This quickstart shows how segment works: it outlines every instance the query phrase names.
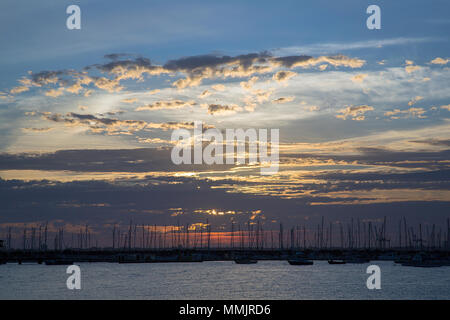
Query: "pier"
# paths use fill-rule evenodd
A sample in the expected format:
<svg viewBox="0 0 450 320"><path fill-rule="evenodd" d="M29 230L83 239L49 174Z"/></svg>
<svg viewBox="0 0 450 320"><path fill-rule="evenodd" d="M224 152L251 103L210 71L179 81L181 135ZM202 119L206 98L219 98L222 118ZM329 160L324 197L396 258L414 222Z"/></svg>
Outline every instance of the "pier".
<svg viewBox="0 0 450 320"><path fill-rule="evenodd" d="M256 260L286 260L299 255L312 260L326 260L353 261L360 259L367 261L385 260L396 261L400 260L405 261L411 260L416 254L425 254L429 259L439 261L450 261L450 250L433 250L424 252L420 250L398 249L381 250L377 249L368 250L364 249L307 249L303 250L279 249L242 249L221 248L199 249L163 249L159 250L137 249L116 249L108 248L96 249L73 249L40 251L36 250L0 250L0 263L36 263L40 264L57 261L75 263L89 262L130 263L153 263L186 262L219 261L232 261L243 257Z"/></svg>

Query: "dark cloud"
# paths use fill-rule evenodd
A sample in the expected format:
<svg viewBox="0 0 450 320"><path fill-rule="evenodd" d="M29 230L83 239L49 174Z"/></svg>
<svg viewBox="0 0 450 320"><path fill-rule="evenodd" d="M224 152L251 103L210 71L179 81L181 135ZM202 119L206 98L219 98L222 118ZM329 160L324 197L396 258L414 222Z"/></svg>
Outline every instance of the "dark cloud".
<svg viewBox="0 0 450 320"><path fill-rule="evenodd" d="M299 63L302 63L310 60L314 58L311 56L303 55L299 55L301 56L291 56L279 57L273 58L273 62L274 61L285 67L290 68L295 65Z"/></svg>
<svg viewBox="0 0 450 320"><path fill-rule="evenodd" d="M151 63L150 59L139 57L132 60L131 59L123 60L117 60L120 58L119 56L112 60L114 60L114 61L104 64L95 66L101 71L106 72L110 72L118 68L123 68L129 70L131 70L141 68L151 70L153 67Z"/></svg>
<svg viewBox="0 0 450 320"><path fill-rule="evenodd" d="M130 134L145 130L159 129L164 131L182 128L191 129L194 127L194 122L173 122L173 121L161 123L148 122L141 120L132 120L126 119L124 120L116 118L100 117L96 115L88 114L82 114L71 112L64 115L56 113L42 112L39 113L35 112L31 112L26 114L28 114L32 116L39 115L46 120L58 123L63 123L72 126L81 126L88 127L91 133L106 134L112 135L119 134ZM121 114L120 112L113 114Z"/></svg>
<svg viewBox="0 0 450 320"><path fill-rule="evenodd" d="M250 220L253 212L262 210L258 218L266 230L277 229L281 221L287 228L298 225L305 225L313 231L324 215L328 221L339 222L355 219L381 221L387 215L389 227L395 231L399 219L405 216L409 223L443 224L448 213L448 200L430 200L419 197L425 193L432 194L450 190L450 169L438 168L433 170L425 163L412 163L419 171L397 173L386 171L353 171L342 165L342 169L316 171L305 168L301 178L292 177L286 184L281 177L266 182L240 177L236 180L231 175L218 173L213 179L208 178L175 176L176 171L196 172L229 170L231 166L174 166L170 160L171 148L148 148L124 150L65 150L43 154L0 154L0 170L63 170L73 172L124 172L137 173L126 178L105 179L104 181L87 181L57 182L43 176L40 181L0 180L0 200L2 204L0 219L0 232L5 231L8 224L54 221L67 225L90 225L101 238L109 239L113 222L125 230L131 221L141 224L169 225L203 223L208 219L214 229L221 228L229 229L232 221L242 225ZM348 156L306 155L283 155L282 161L312 157L323 160L332 160L384 166L401 166L400 162L406 159L426 160L448 159L448 152L420 153L402 153L381 149L368 148L360 150L361 154ZM389 194L420 191L418 198L404 198L391 202L378 199L379 189ZM213 209L236 212L229 215L218 216L205 213L206 209ZM92 121L93 116L73 114L74 118ZM177 208L178 215L173 215L173 208ZM138 172L149 172L143 177ZM370 203L373 199L381 201L377 203ZM157 175L150 172L166 173Z"/></svg>
<svg viewBox="0 0 450 320"><path fill-rule="evenodd" d="M113 54L108 54L104 55L104 58L112 60L117 60L121 58L133 56L133 54L125 53L111 53Z"/></svg>
<svg viewBox="0 0 450 320"><path fill-rule="evenodd" d="M43 71L36 73L32 73L31 76L31 80L33 84L33 85L40 86L46 85L50 83L57 83L62 80L61 79L62 76L74 75L78 73L72 70L60 70L56 71Z"/></svg>
<svg viewBox="0 0 450 320"><path fill-rule="evenodd" d="M98 88L112 92L121 91L120 81L128 79L136 79L142 81L144 75L154 76L166 74L174 76L180 73L185 77L172 82L172 85L180 89L201 84L204 79L238 77L248 77L258 74L272 72L277 68L313 67L319 64L327 64L354 68L361 67L366 61L341 55L329 57L324 56L314 57L302 55L298 56L275 57L267 51L264 52L244 54L235 56L219 55L215 54L191 56L170 60L163 65L153 65L150 59L140 56L123 53L114 53L103 56L110 61L103 64L95 64L84 67L81 72L71 70L43 71L19 80L23 85L12 89L13 94L28 91L30 86L42 86L50 84L58 84L61 89L73 93L78 93L92 84ZM89 74L91 70L96 70L109 75L110 79L93 74ZM63 93L55 94L51 92L46 95L58 96ZM282 73L278 75L286 78L287 73Z"/></svg>
<svg viewBox="0 0 450 320"><path fill-rule="evenodd" d="M448 202L411 201L407 202L364 204L339 204L312 206L310 201L331 202L342 199L324 196L314 197L307 195L301 198L284 199L267 195L255 195L229 192L225 189L215 187L220 186L221 182L178 177L164 178L149 177L145 179L129 179L112 182L102 181L79 181L63 183L43 180L26 182L14 180L10 181L0 180L0 199L2 206L0 220L0 232L5 232L4 226L10 223L27 223L51 221L62 221L62 224L83 225L88 224L103 237L110 239L113 223L117 223L125 230L131 221L138 224L174 225L181 224L206 223L207 219L213 226L213 230L222 227L229 229L232 220L242 225L248 222L255 210L262 210L259 218L265 230L277 230L281 221L287 229L296 225L305 225L313 231L324 215L328 221L348 222L351 218L365 220L382 220L384 216L388 216L388 231L396 231L398 220L405 216L409 223L444 224L443 218L448 212ZM219 216L198 213L198 209L233 210L236 214ZM177 208L181 214L174 216L172 208ZM358 197L350 197L342 200L358 200Z"/></svg>
<svg viewBox="0 0 450 320"><path fill-rule="evenodd" d="M321 160L332 160L336 162L343 161L347 163L357 162L358 164L365 165L372 165L387 166L403 168L410 168L439 170L443 170L448 168L447 160L450 158L450 150L437 151L433 152L427 151L402 152L379 148L360 147L355 150L360 152L357 154L352 154L342 155L332 154L296 153L295 154L285 153L281 155L282 160L283 162L283 158L288 159L297 158L301 159L306 158Z"/></svg>
<svg viewBox="0 0 450 320"><path fill-rule="evenodd" d="M450 146L450 140L444 140L434 139L430 139L428 140L419 140L409 141L412 142L416 143L427 144L437 146Z"/></svg>
<svg viewBox="0 0 450 320"><path fill-rule="evenodd" d="M241 66L245 69L247 69L256 63L266 63L271 56L267 51L262 53L252 53L243 55L233 56L203 55L186 57L174 60L169 60L164 66L166 69L174 71L179 71L192 72L197 69L210 68L215 68L231 64L236 64Z"/></svg>
<svg viewBox="0 0 450 320"><path fill-rule="evenodd" d="M214 114L227 113L233 113L242 109L239 106L235 105L227 105L213 104L209 104L208 107L208 113L212 115Z"/></svg>
<svg viewBox="0 0 450 320"><path fill-rule="evenodd" d="M233 167L229 165L218 165L213 167L205 165L174 165L171 160L171 148L162 148L148 148L134 149L112 150L62 150L51 153L31 154L0 154L0 169L4 170L21 169L44 170L64 170L86 172L140 172L163 171L195 171L218 170L225 170Z"/></svg>
<svg viewBox="0 0 450 320"><path fill-rule="evenodd" d="M196 105L196 102L191 100L192 101L172 100L168 100L164 101L157 101L146 105L140 106L135 109L137 111L151 110L170 109L177 109Z"/></svg>

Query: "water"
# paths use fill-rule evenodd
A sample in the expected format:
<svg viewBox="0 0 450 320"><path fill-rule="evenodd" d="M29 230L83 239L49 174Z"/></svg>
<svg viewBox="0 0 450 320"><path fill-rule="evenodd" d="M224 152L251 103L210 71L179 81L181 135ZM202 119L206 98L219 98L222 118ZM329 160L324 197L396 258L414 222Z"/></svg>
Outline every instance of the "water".
<svg viewBox="0 0 450 320"><path fill-rule="evenodd" d="M252 265L238 265L230 261L223 262L144 264L80 263L82 290L68 290L66 286L66 266L51 266L32 264L19 265L15 264L0 265L0 299L450 299L450 267L432 268L417 268L400 266L388 261L374 261L370 263L381 267L381 290L368 290L366 286L367 275L365 270L369 264L330 265L325 261L315 261L314 266L291 266L285 261L261 261Z"/></svg>

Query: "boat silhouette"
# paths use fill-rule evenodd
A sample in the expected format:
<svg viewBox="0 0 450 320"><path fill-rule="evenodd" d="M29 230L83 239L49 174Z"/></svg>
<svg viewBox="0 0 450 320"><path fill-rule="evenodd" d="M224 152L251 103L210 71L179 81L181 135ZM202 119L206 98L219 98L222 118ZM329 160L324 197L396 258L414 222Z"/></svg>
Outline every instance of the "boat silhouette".
<svg viewBox="0 0 450 320"><path fill-rule="evenodd" d="M348 263L344 260L328 260L328 263L331 264L345 264Z"/></svg>
<svg viewBox="0 0 450 320"><path fill-rule="evenodd" d="M66 260L62 259L53 259L51 260L46 260L45 263L47 265L72 265L73 263L73 261Z"/></svg>
<svg viewBox="0 0 450 320"><path fill-rule="evenodd" d="M259 261L253 259L247 258L238 258L240 259L236 259L233 261L237 264L255 264Z"/></svg>
<svg viewBox="0 0 450 320"><path fill-rule="evenodd" d="M312 260L308 260L303 258L292 258L294 259L289 259L287 260L290 265L313 265L314 262Z"/></svg>

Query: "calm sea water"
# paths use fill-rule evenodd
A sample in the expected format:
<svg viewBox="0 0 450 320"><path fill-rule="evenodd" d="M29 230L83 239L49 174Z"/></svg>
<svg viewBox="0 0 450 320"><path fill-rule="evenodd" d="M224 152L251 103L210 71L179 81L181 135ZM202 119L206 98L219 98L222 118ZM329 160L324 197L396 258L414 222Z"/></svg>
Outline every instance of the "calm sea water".
<svg viewBox="0 0 450 320"><path fill-rule="evenodd" d="M330 265L325 261L315 261L314 266L291 266L285 261L261 261L252 265L238 265L232 262L175 263L159 264L140 264L80 263L82 290L68 290L66 286L66 266L51 266L32 264L19 265L15 264L0 265L0 299L450 299L450 267L432 268L423 268L403 267L387 261L370 262L381 267L381 290L368 290L366 286L367 275L365 270L369 264Z"/></svg>

